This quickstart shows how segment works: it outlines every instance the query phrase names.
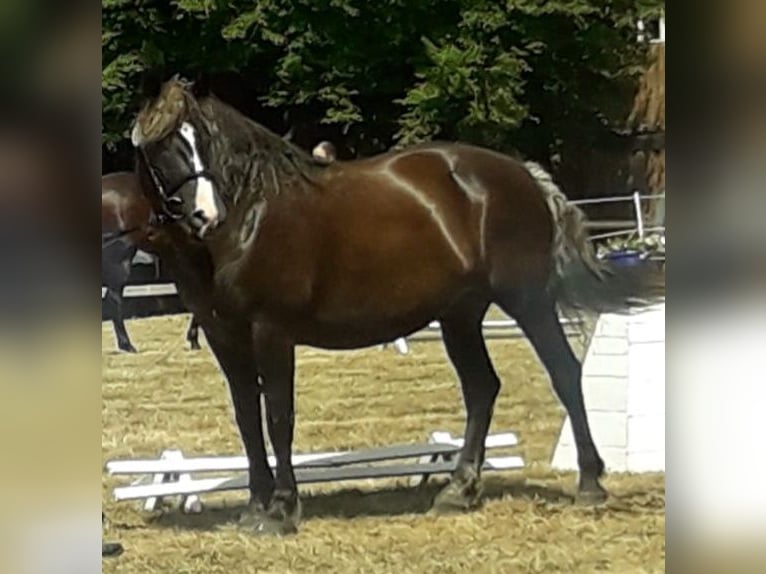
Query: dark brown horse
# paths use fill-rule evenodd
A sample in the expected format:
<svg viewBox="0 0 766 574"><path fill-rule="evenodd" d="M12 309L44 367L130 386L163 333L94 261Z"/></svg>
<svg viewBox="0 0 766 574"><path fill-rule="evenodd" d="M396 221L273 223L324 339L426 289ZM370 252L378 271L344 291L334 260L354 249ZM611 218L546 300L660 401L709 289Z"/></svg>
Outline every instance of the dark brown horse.
<svg viewBox="0 0 766 574"><path fill-rule="evenodd" d="M321 167L308 155L212 96L195 95L188 84L173 78L138 115L131 137L138 150L138 172L154 207L166 223L157 230L186 300L194 311L229 382L237 421L249 461L251 502L242 519L260 532L295 532L299 518L299 499L291 460L294 424L294 380L295 346L300 344L329 349L352 349L388 342L416 331L436 319L441 323L446 350L460 381L467 411L465 442L450 483L434 500L435 510L471 509L478 501L485 439L500 385L483 340L481 321L489 305L494 302L517 320L550 375L555 390L571 418L578 449L579 476L578 497L587 502L601 502L607 494L599 482L605 467L591 437L581 390L581 368L559 324L556 304L596 310L628 310L634 297L659 295L651 270L617 269L597 260L587 239L581 212L572 206L543 169L485 149L462 144L432 143L352 162L337 161ZM261 423L260 395L265 397L268 430L277 460L275 478L268 465Z"/></svg>
<svg viewBox="0 0 766 574"><path fill-rule="evenodd" d="M126 352L137 352L130 340L124 323L123 306L123 291L129 279L132 261L139 248L150 253L154 250L148 238L149 223L152 216L151 205L142 193L135 173L122 172L109 174L102 177L102 283L106 289L106 299L114 327L118 348ZM193 316L186 337L192 349L199 349L198 325Z"/></svg>

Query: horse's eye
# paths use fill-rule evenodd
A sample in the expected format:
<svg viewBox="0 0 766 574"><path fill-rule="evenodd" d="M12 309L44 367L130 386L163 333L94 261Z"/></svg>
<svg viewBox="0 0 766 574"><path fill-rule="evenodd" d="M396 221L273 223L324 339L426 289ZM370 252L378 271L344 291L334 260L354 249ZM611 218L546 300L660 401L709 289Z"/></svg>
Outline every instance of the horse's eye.
<svg viewBox="0 0 766 574"><path fill-rule="evenodd" d="M172 196L167 199L167 203L172 206L176 206L177 207L183 204L183 200L180 197L176 196Z"/></svg>

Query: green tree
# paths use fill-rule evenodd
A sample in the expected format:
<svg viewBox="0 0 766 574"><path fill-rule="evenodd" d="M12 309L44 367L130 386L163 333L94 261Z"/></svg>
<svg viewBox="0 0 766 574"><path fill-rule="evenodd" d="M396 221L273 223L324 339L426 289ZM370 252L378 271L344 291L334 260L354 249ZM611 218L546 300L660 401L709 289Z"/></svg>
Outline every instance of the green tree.
<svg viewBox="0 0 766 574"><path fill-rule="evenodd" d="M168 73L226 75L238 90L239 99L288 116L288 123L343 139L339 143L362 154L432 138L461 139L502 149L519 148L534 155L543 155L571 136L595 133L623 118L635 77L643 61L643 47L635 43L635 19L660 11L663 2L652 0L352 0L103 0L103 141L110 146L124 139L138 104L140 79L150 73Z"/></svg>
<svg viewBox="0 0 766 574"><path fill-rule="evenodd" d="M429 63L418 71L419 82L412 87L402 101L406 110L401 119L400 139L406 143L439 135L448 138L461 138L503 148L522 146L540 149L575 134L594 134L608 125L618 124L626 115L637 73L642 69L645 47L635 42L635 23L638 18L658 14L663 5L658 2L572 0L554 1L507 0L503 2L488 0L463 0L460 21L445 37L425 42Z"/></svg>

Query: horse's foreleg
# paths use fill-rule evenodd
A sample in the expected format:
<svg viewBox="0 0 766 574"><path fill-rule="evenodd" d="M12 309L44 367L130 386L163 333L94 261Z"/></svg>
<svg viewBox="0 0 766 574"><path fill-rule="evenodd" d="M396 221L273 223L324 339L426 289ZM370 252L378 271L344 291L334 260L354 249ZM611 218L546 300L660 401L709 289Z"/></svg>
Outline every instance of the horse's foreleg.
<svg viewBox="0 0 766 574"><path fill-rule="evenodd" d="M124 352L137 353L136 348L132 345L125 326L123 314L122 295L123 287L117 288L107 287L106 297L108 302L111 303L111 309L112 321L117 341L118 348Z"/></svg>
<svg viewBox="0 0 766 574"><path fill-rule="evenodd" d="M460 380L467 413L464 445L459 456L456 469L449 484L437 496L434 502L434 510L439 512L468 510L478 504L481 492L480 473L484 458L486 437L489 429L495 401L500 387L500 381L496 374L484 342L481 322L487 306L475 306L471 308L452 313L441 321L444 344L448 355L455 368Z"/></svg>
<svg viewBox="0 0 766 574"><path fill-rule="evenodd" d="M199 337L199 325L195 316L193 314L187 330L186 338L190 345L191 350L200 350Z"/></svg>
<svg viewBox="0 0 766 574"><path fill-rule="evenodd" d="M206 333L209 344L227 378L234 408L236 420L249 463L249 477L250 505L242 518L242 522L248 522L254 517L259 516L271 500L274 489L274 478L267 459L262 426L261 392L259 388L257 371L251 350L245 341L249 340L249 333L236 331L224 335L220 332Z"/></svg>
<svg viewBox="0 0 766 574"><path fill-rule="evenodd" d="M292 342L269 330L256 326L254 330L254 341L258 366L267 410L267 425L277 464L274 495L263 521L256 527L258 531L263 533L286 534L295 533L300 519L300 504L292 461L292 447L294 426L294 346Z"/></svg>

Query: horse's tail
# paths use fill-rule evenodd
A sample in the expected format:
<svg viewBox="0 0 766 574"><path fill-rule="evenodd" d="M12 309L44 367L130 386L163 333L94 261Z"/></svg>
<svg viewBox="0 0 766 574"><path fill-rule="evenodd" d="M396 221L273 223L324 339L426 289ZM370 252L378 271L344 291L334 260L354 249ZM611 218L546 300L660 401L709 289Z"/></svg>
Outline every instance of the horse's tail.
<svg viewBox="0 0 766 574"><path fill-rule="evenodd" d="M526 161L525 166L535 180L544 196L553 218L552 269L550 288L557 302L566 309L594 311L600 313L614 312L623 313L635 307L641 307L656 303L664 298L664 277L655 264L647 262L629 266L617 265L607 260L599 260L587 233L585 216L581 209L567 201L566 197L547 172L536 163Z"/></svg>

